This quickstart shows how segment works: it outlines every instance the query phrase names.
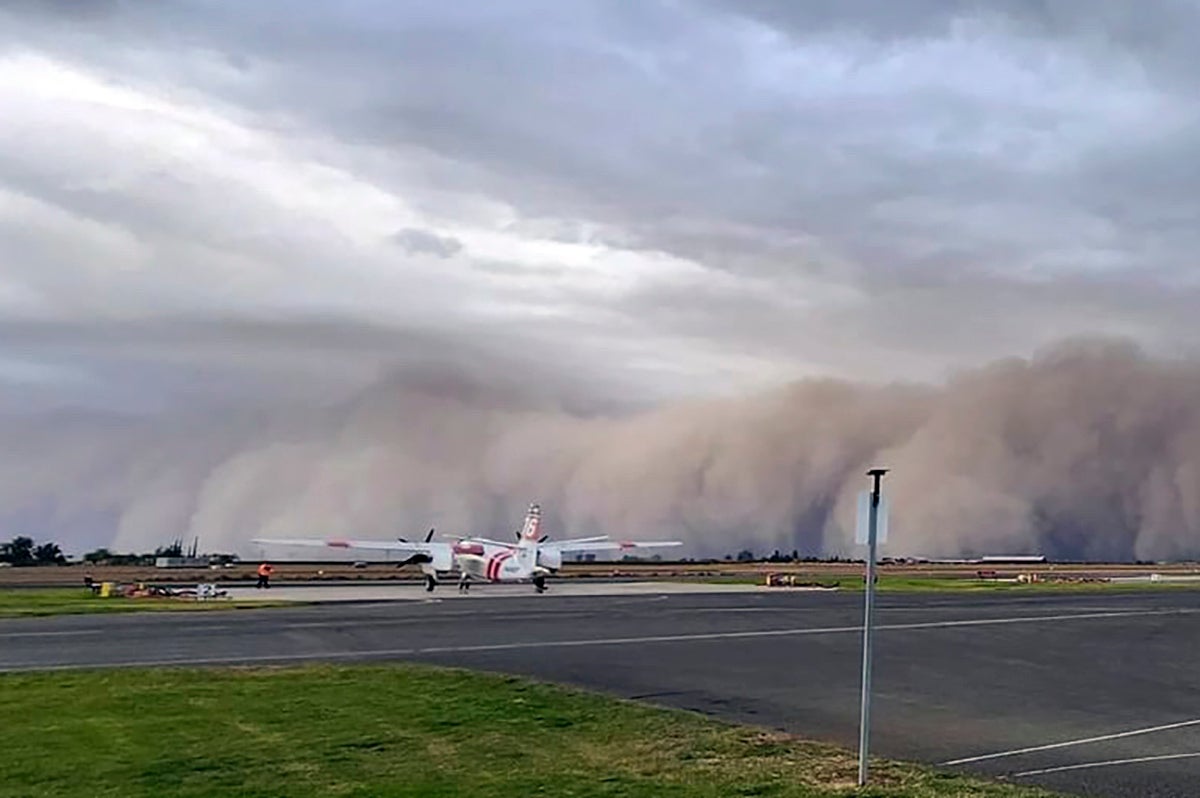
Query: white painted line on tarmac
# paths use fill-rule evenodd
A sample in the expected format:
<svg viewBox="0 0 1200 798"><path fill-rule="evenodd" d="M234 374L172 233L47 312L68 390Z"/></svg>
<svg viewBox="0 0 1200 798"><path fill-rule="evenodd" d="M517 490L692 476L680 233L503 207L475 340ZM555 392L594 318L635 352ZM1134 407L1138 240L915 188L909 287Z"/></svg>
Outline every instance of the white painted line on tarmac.
<svg viewBox="0 0 1200 798"><path fill-rule="evenodd" d="M552 641L527 641L506 643L362 650L271 655L256 655L190 659L184 658L119 662L114 663L96 662L39 666L31 664L0 664L0 671L27 670L60 670L69 668L223 664L298 661L363 657L407 656L429 654L466 653L553 648L567 648L655 643L803 636L861 632L861 624L835 627L820 627L628 637L583 639ZM896 624L879 624L877 630L910 630L1052 622L1109 618L1194 614L1200 610L1176 609L1096 613L1085 613L1031 616L995 619L974 619Z"/></svg>
<svg viewBox="0 0 1200 798"><path fill-rule="evenodd" d="M1200 752L1151 756L1086 763L1033 770L1010 774L1010 778L1035 776L1062 772L1103 767L1162 761L1186 759L1200 757Z"/></svg>
<svg viewBox="0 0 1200 798"><path fill-rule="evenodd" d="M8 632L0 632L0 639L15 638L40 637L64 637L73 636L96 635L103 634L102 630L61 630L59 631Z"/></svg>
<svg viewBox="0 0 1200 798"><path fill-rule="evenodd" d="M958 759L941 763L942 766L952 766L1043 751L1108 741L1147 734L1200 725L1200 719L1194 719L1174 723L1091 737L982 755Z"/></svg>

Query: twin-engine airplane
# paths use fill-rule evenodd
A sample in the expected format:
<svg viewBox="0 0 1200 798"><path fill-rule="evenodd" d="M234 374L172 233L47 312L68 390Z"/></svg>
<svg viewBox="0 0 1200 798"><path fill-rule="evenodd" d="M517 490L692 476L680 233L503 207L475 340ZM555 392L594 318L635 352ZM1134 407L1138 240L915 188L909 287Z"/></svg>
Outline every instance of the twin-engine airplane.
<svg viewBox="0 0 1200 798"><path fill-rule="evenodd" d="M426 591L433 591L438 583L438 575L458 571L460 592L468 590L470 579L476 578L490 582L531 582L539 594L546 590L546 577L561 569L564 554L679 546L681 541L636 542L632 541L611 541L607 535L548 542L548 535L540 535L541 509L537 503L529 505L522 529L516 532L516 543L509 543L478 537L452 537L453 543L432 540L434 533L432 528L424 541L412 542L399 538L396 542L371 540L317 539L253 539L258 544L313 546L393 552L410 555L401 564L419 564L425 578Z"/></svg>

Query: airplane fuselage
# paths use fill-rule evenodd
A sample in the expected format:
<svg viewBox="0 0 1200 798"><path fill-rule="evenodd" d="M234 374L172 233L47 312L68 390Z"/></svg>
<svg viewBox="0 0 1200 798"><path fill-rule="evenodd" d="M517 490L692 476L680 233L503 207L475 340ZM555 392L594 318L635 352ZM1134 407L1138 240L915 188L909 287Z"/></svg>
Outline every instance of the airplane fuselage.
<svg viewBox="0 0 1200 798"><path fill-rule="evenodd" d="M529 580L537 572L546 570L529 567L530 557L522 555L519 549L472 542L467 541L456 545L453 550L454 559L458 572L466 574L472 578L491 582Z"/></svg>

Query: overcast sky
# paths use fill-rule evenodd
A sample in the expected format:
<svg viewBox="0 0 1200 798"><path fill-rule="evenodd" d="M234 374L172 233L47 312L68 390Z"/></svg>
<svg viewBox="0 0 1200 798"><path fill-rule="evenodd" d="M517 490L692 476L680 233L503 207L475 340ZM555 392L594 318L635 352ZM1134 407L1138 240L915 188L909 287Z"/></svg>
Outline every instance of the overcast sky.
<svg viewBox="0 0 1200 798"><path fill-rule="evenodd" d="M1192 352L1200 341L1197 202L1200 14L1194 3L852 1L528 2L117 0L15 0L0 15L0 409L67 401L140 409L198 396L227 402L284 390L291 397L328 397L369 382L400 357L500 349L631 398L736 392L811 374L938 381L951 370L1086 332L1131 336L1156 353Z"/></svg>

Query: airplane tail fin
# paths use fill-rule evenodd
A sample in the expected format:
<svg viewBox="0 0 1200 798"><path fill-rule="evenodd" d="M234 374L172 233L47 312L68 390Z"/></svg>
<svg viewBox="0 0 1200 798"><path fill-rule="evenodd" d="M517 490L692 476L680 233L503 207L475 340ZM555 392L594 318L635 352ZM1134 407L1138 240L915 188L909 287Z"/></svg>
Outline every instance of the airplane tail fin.
<svg viewBox="0 0 1200 798"><path fill-rule="evenodd" d="M537 543L540 536L541 512L540 505L533 503L529 507L524 520L524 523L519 536L520 542L524 544Z"/></svg>

